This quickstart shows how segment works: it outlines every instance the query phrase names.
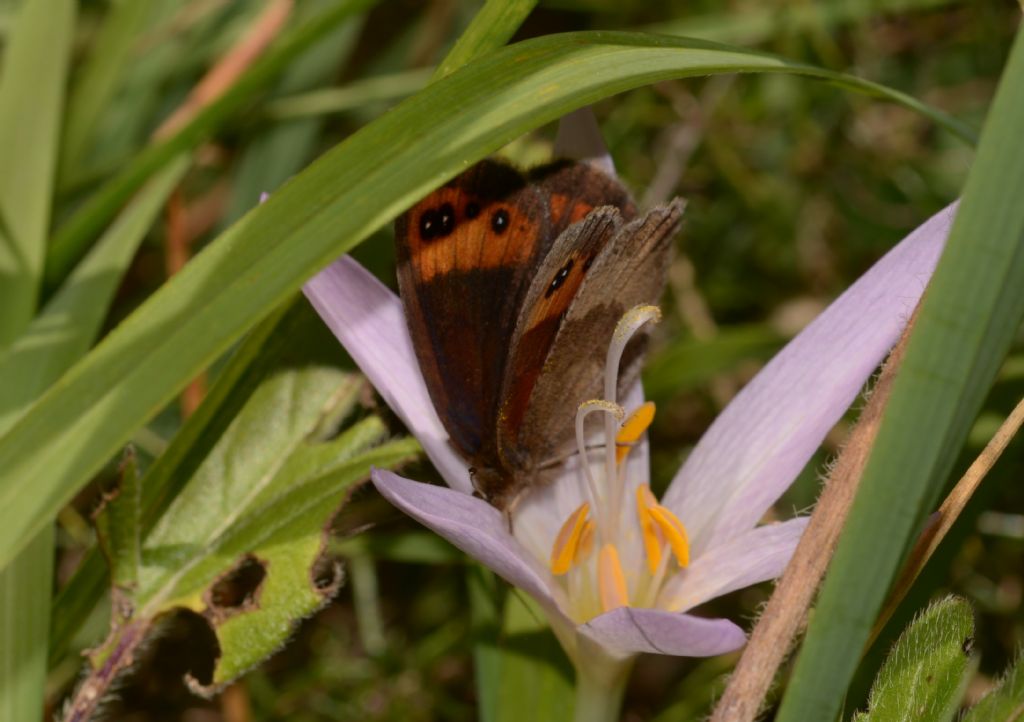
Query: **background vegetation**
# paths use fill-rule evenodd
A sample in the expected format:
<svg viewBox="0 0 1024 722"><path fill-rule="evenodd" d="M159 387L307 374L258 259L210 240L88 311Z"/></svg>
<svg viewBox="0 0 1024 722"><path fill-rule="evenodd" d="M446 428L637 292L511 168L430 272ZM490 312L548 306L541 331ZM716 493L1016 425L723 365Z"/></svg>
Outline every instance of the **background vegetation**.
<svg viewBox="0 0 1024 722"><path fill-rule="evenodd" d="M21 51L33 72L14 85L19 1L0 2L4 84L0 89L0 151L5 234L48 238L38 296L19 317L9 296L0 341L10 345L45 301L83 330L51 372L37 359L38 391L3 381L0 432L76 358L134 311L204 246L311 161L425 86L480 7L467 0L341 3L329 0L82 2L39 18L35 47ZM489 673L533 685L558 719L571 699L571 673L553 637L495 579L391 508L368 486L352 486L370 464L400 464L415 479L432 475L387 409L346 372L308 378L310 367L352 368L301 301L265 319L240 345L223 342L219 359L132 436L141 471L168 480L140 518L150 528L178 489L195 480L225 424L251 402L247 390L284 371L338 395L338 407L287 430L289 464L307 463L298 440L338 444L349 464L326 473L276 477L281 485L303 479L320 525L346 496L349 501L332 521L331 551L345 563L345 581L332 603L300 624L286 647L210 701L195 697L182 681L188 672L204 685L216 677L213 632L195 613L174 612L106 709L115 720L450 720L515 717L516 701L485 682ZM968 142L912 109L796 75L717 75L658 81L596 102L595 110L622 177L645 206L678 194L690 200L646 382L660 409L652 433L655 481L663 486L714 416L768 357L898 239L961 193L976 153ZM512 41L577 30L643 30L741 45L893 87L980 130L1020 20L1020 6L1006 0L735 1L541 0ZM864 709L870 683L895 637L929 600L953 591L971 601L980 662L967 687L966 702L975 702L1014 658L1024 639L1024 457L1018 440L994 469L860 668L844 709ZM58 516L47 692L51 711L59 709L80 671L79 650L98 644L106 634L111 602L96 595L106 581L89 517L122 474L114 458L80 490ZM706 713L737 657L703 660L644 657L627 690L625 719L698 719ZM974 423L955 470L963 470L1024 392L1024 340L1018 335ZM820 471L845 436L845 425L776 508L783 518L814 503ZM354 253L393 285L391 230L385 224ZM750 620L771 591L766 584L715 601L708 613ZM523 164L547 159L554 130L549 124L513 142L502 152ZM57 291L97 236L113 248L83 279L66 298ZM310 182L309 208L326 205L333 177L327 165ZM236 56L243 74L210 74L211 68L241 45L259 59ZM29 107L33 144L12 129L13 107ZM264 248L291 232L269 215L259 237ZM47 463L72 468L76 450L56 443ZM210 576L161 598L189 600L212 581ZM19 602L16 627L25 627L23 613L47 606L31 594ZM359 432L338 442L333 434L339 420ZM230 549L232 541L209 533L209 549ZM44 531L36 560L54 556ZM50 88L71 88L63 101L46 96ZM52 196L52 206L35 213L27 206ZM274 415L271 398L255 411Z"/></svg>

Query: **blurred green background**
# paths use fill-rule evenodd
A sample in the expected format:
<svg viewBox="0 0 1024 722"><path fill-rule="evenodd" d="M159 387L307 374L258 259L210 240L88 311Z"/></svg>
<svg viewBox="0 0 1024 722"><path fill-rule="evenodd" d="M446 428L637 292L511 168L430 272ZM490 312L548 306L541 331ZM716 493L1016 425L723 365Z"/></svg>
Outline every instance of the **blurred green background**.
<svg viewBox="0 0 1024 722"><path fill-rule="evenodd" d="M769 356L904 234L956 197L972 160L971 148L909 110L799 77L722 77L661 83L609 99L594 108L620 173L643 206L681 195L690 201L646 379L660 410L651 434L656 485L664 485L712 419ZM201 678L213 652L212 639L197 620L177 619L151 648L109 709L112 720L470 720L478 718L473 652L480 640L499 645L509 641L470 599L494 587L494 580L381 501L365 486L338 518L335 552L347 561L347 581L335 603L302 625L289 646L213 701L192 697L181 679L188 669ZM296 60L270 90L257 95L206 143L122 285L109 324L113 325L165 280L181 238L192 252L322 152L423 85L480 5L466 0L386 0ZM893 86L979 128L1020 18L1020 6L1008 0L743 1L542 0L515 39L583 29L643 29L750 46ZM119 12L124 59L88 143L65 136L74 153L61 167L57 213L69 214L80 200L142 146L220 55L235 43L268 4L251 0L81 2L75 53L85 59L92 44L112 42L108 13ZM1024 642L1024 457L1018 440L994 470L869 657L846 710L856 709L891 638L928 599L952 590L975 604L981 664L967 699L980 697ZM643 657L627 690L624 720L701 719L736 657L701 660ZM982 413L960 467L966 466L1024 391L1024 344L1018 343ZM58 585L68 578L90 537L85 519L103 479L62 516ZM776 507L782 519L813 504L828 454L839 448L846 424L839 425L822 454ZM766 584L717 599L707 613L750 621L771 590ZM393 285L391 233L381 233L358 249L357 256ZM508 156L524 163L546 159L554 129L548 128L507 148ZM154 453L182 422L175 404L146 430ZM542 632L523 635L516 653L562 655L553 639ZM78 661L70 660L51 675L54 705L74 678ZM291 22L331 5L325 0L296 0ZM99 618L79 639L92 644L104 629ZM0 3L0 34L9 23L14 1ZM426 464L404 470L410 477L431 478Z"/></svg>

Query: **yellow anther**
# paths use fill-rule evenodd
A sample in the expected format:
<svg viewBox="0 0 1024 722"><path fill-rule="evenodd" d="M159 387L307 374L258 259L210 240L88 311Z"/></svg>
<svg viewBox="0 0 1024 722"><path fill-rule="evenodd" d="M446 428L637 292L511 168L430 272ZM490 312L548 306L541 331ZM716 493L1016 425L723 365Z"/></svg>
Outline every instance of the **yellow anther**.
<svg viewBox="0 0 1024 722"><path fill-rule="evenodd" d="M680 567L686 567L689 563L689 545L687 533L683 524L673 512L661 505L657 505L649 510L650 515L669 544Z"/></svg>
<svg viewBox="0 0 1024 722"><path fill-rule="evenodd" d="M689 547L688 536L684 526L675 514L667 508L659 504L647 485L642 485L637 488L637 512L649 570L652 575L656 573L662 558L662 545L667 542L681 568L689 565Z"/></svg>
<svg viewBox="0 0 1024 722"><path fill-rule="evenodd" d="M655 403L648 401L634 410L622 425L616 437L616 462L620 464L628 454L631 448L643 435L652 423L655 412Z"/></svg>
<svg viewBox="0 0 1024 722"><path fill-rule="evenodd" d="M648 569L652 576L656 573L660 564L662 555L661 549L664 539L652 517L650 509L657 506L657 501L646 484L638 486L636 491L637 503L637 511Z"/></svg>
<svg viewBox="0 0 1024 722"><path fill-rule="evenodd" d="M594 522L588 519L584 526L579 539L573 559L573 563L577 565L582 563L588 558L592 551L594 546L595 533L596 527Z"/></svg>
<svg viewBox="0 0 1024 722"><path fill-rule="evenodd" d="M567 573L578 554L581 538L586 525L589 512L589 502L583 502L564 522L557 536L552 549L550 564L551 570L554 575L563 575Z"/></svg>
<svg viewBox="0 0 1024 722"><path fill-rule="evenodd" d="M613 544L605 544L601 549L598 562L598 583L601 606L603 612L629 605L628 592L624 574L617 550Z"/></svg>

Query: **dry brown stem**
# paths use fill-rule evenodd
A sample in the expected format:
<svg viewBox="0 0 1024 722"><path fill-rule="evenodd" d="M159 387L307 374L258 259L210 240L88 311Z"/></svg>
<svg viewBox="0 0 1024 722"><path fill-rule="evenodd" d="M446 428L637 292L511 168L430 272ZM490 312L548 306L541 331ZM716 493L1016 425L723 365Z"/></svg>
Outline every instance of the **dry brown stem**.
<svg viewBox="0 0 1024 722"><path fill-rule="evenodd" d="M910 553L873 629L867 647L871 645L905 596L923 568L965 507L972 495L1024 423L1024 399L1022 399L1004 421L996 433L959 481L936 512L932 514Z"/></svg>
<svg viewBox="0 0 1024 722"><path fill-rule="evenodd" d="M892 382L902 362L907 340L917 318L916 310L896 346L885 363L878 381L849 439L829 475L807 528L776 588L711 718L712 722L751 722L756 716L779 668L803 625L823 575L832 556L852 503L891 391Z"/></svg>

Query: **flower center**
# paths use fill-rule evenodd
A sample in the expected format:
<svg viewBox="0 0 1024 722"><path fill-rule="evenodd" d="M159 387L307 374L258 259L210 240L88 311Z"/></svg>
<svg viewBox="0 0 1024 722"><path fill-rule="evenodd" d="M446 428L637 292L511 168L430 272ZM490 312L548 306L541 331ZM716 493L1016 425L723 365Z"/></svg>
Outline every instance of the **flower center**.
<svg viewBox="0 0 1024 722"><path fill-rule="evenodd" d="M685 527L673 512L659 504L646 483L628 477L627 459L652 422L655 410L653 402L644 402L628 415L616 400L620 362L628 341L647 323L660 321L660 310L654 306L639 306L626 313L617 325L606 359L604 398L581 403L576 416L576 439L581 462L580 495L586 500L571 513L562 525L551 550L550 567L553 574L564 581L570 604L570 613L578 623L620 606L654 606L656 596L672 559L680 568L689 564L689 545ZM596 448L587 446L585 420L593 411L603 414L602 442ZM602 452L600 461L593 458L595 450ZM635 499L635 515L628 509ZM595 546L600 550L594 559Z"/></svg>

